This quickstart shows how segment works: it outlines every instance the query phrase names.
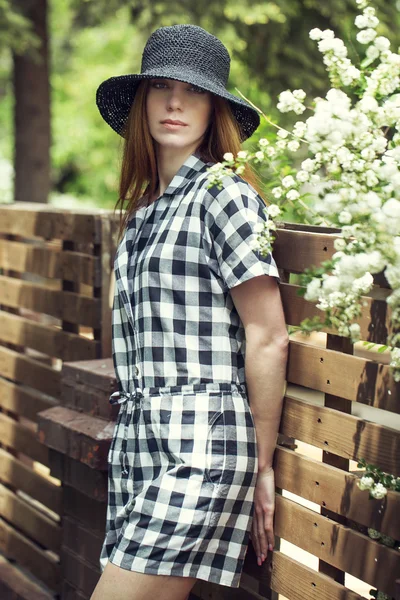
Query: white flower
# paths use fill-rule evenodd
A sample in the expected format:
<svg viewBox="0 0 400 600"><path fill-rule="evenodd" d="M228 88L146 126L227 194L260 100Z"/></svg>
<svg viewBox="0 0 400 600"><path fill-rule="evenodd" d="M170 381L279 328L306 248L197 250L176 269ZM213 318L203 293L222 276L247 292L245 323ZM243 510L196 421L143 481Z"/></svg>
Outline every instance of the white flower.
<svg viewBox="0 0 400 600"><path fill-rule="evenodd" d="M397 200L393 198L390 198L382 207L382 211L386 217L391 217L399 220L400 216L400 201Z"/></svg>
<svg viewBox="0 0 400 600"><path fill-rule="evenodd" d="M390 46L390 42L389 39L383 36L379 36L375 38L374 45L380 52L384 51L389 50Z"/></svg>
<svg viewBox="0 0 400 600"><path fill-rule="evenodd" d="M305 295L305 299L311 301L316 301L319 299L320 287L320 279L314 278L308 283Z"/></svg>
<svg viewBox="0 0 400 600"><path fill-rule="evenodd" d="M274 204L270 204L272 205L269 205L267 210L268 214L271 218L274 218L278 216L281 212L281 211L278 205Z"/></svg>
<svg viewBox="0 0 400 600"><path fill-rule="evenodd" d="M295 152L298 150L300 146L299 142L295 140L291 140L287 145L288 149L293 152Z"/></svg>
<svg viewBox="0 0 400 600"><path fill-rule="evenodd" d="M379 55L379 51L376 45L370 45L366 50L366 54L367 58L371 60L375 60Z"/></svg>
<svg viewBox="0 0 400 600"><path fill-rule="evenodd" d="M352 215L347 211L342 211L338 216L338 221L342 224L346 224L350 223L352 219Z"/></svg>
<svg viewBox="0 0 400 600"><path fill-rule="evenodd" d="M262 151L258 151L255 153L255 157L260 161L262 161L264 158L264 153Z"/></svg>
<svg viewBox="0 0 400 600"><path fill-rule="evenodd" d="M309 172L313 172L315 169L317 165L316 166L316 161L309 158L308 158L301 163L301 166L302 170Z"/></svg>
<svg viewBox="0 0 400 600"><path fill-rule="evenodd" d="M276 135L282 139L286 139L288 137L289 133L288 131L283 129L279 129Z"/></svg>
<svg viewBox="0 0 400 600"><path fill-rule="evenodd" d="M254 232L258 233L262 231L263 231L264 227L264 223L260 222L259 222L255 224L253 228Z"/></svg>
<svg viewBox="0 0 400 600"><path fill-rule="evenodd" d="M316 41L320 40L322 37L322 30L318 28L313 28L315 29L310 30L309 35L310 39Z"/></svg>
<svg viewBox="0 0 400 600"><path fill-rule="evenodd" d="M260 249L260 245L257 239L252 239L249 241L249 245L252 250L258 250Z"/></svg>
<svg viewBox="0 0 400 600"><path fill-rule="evenodd" d="M333 275L331 276L327 276L323 281L322 288L323 286L323 291L328 294L331 294L332 292L336 292L340 291L340 281L339 277Z"/></svg>
<svg viewBox="0 0 400 600"><path fill-rule="evenodd" d="M290 188L289 187L295 186L296 183L294 179L291 175L284 177L282 181L282 185L286 188Z"/></svg>
<svg viewBox="0 0 400 600"><path fill-rule="evenodd" d="M360 325L356 323L354 323L350 325L349 330L350 336L353 342L358 341L360 340L361 334L360 329Z"/></svg>
<svg viewBox="0 0 400 600"><path fill-rule="evenodd" d="M309 178L309 174L308 172L304 170L301 170L297 172L296 177L297 181L298 181L301 183L307 182Z"/></svg>
<svg viewBox="0 0 400 600"><path fill-rule="evenodd" d="M356 482L358 486L363 491L371 489L374 484L375 483L373 478L364 476Z"/></svg>
<svg viewBox="0 0 400 600"><path fill-rule="evenodd" d="M333 243L335 250L340 251L344 250L346 247L346 241L342 238L336 238Z"/></svg>
<svg viewBox="0 0 400 600"><path fill-rule="evenodd" d="M375 486L370 489L370 494L373 498L377 499L381 499L385 497L386 494L387 496L387 489L380 483L376 483Z"/></svg>
<svg viewBox="0 0 400 600"><path fill-rule="evenodd" d="M275 198L280 199L283 193L283 189L282 188L278 186L279 187L274 187L271 191L272 194Z"/></svg>
<svg viewBox="0 0 400 600"><path fill-rule="evenodd" d="M224 160L228 162L232 162L234 158L232 153L228 152L223 155Z"/></svg>
<svg viewBox="0 0 400 600"><path fill-rule="evenodd" d="M300 196L299 192L297 190L291 189L293 190L289 190L289 191L286 195L286 197L287 199L292 201L297 200Z"/></svg>
<svg viewBox="0 0 400 600"><path fill-rule="evenodd" d="M246 159L248 155L248 152L243 150L237 153L237 157L240 159Z"/></svg>
<svg viewBox="0 0 400 600"><path fill-rule="evenodd" d="M269 141L265 138L261 138L258 143L259 143L259 146L264 147L269 145Z"/></svg>

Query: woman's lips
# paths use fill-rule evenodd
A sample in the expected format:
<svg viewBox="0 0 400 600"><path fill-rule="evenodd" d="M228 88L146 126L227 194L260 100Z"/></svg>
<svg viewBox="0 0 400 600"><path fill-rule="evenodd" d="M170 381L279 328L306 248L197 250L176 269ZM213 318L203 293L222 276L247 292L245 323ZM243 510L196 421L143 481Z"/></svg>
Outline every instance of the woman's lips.
<svg viewBox="0 0 400 600"><path fill-rule="evenodd" d="M187 125L181 122L165 121L160 123L166 128L170 130L176 130L183 127L187 126Z"/></svg>

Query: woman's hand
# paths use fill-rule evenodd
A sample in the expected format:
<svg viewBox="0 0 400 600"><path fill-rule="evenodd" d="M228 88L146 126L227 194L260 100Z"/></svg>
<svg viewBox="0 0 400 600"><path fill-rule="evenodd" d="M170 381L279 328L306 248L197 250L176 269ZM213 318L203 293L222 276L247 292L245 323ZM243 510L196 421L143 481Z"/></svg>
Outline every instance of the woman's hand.
<svg viewBox="0 0 400 600"><path fill-rule="evenodd" d="M254 496L254 509L251 536L252 543L257 556L257 562L260 567L267 556L268 551L272 552L274 548L274 537L273 524L275 504L275 482L273 469L269 468L268 470L259 472L257 479Z"/></svg>

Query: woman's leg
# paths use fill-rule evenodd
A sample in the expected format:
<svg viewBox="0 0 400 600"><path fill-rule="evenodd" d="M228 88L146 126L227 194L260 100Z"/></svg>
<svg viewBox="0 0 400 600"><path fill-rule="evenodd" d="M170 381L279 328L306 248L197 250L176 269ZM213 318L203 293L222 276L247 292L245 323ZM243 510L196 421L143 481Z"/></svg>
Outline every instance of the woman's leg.
<svg viewBox="0 0 400 600"><path fill-rule="evenodd" d="M186 600L190 592L196 581L196 578L188 577L143 574L118 567L112 563L108 562L98 582L90 600Z"/></svg>

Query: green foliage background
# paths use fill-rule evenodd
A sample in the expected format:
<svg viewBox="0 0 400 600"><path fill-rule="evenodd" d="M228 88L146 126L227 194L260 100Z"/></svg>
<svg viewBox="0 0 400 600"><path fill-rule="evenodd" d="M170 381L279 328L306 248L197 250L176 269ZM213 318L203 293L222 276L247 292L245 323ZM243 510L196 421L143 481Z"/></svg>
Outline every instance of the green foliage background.
<svg viewBox="0 0 400 600"><path fill-rule="evenodd" d="M95 93L100 82L111 76L140 71L141 54L148 35L159 26L180 23L195 23L220 37L231 53L232 61L229 89L236 94L235 86L273 119L277 117L275 106L279 92L285 89L302 87L309 95L322 95L328 86L328 80L316 44L309 39L308 32L312 27L331 28L348 44L352 60L357 64L359 45L355 42L354 17L357 12L354 0L338 0L322 3L317 0L236 1L182 0L48 0L51 60L52 124L52 178L55 198L59 194L104 207L113 208L117 199L118 177L121 140L102 120L95 105ZM28 22L12 0L0 0L0 180L2 160L13 161L12 94L12 51L34 53L37 43ZM396 51L400 42L400 0L378 0L376 4L381 24L378 33L391 39ZM264 122L245 147L251 147L258 138L270 136L271 126Z"/></svg>

